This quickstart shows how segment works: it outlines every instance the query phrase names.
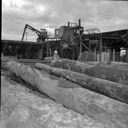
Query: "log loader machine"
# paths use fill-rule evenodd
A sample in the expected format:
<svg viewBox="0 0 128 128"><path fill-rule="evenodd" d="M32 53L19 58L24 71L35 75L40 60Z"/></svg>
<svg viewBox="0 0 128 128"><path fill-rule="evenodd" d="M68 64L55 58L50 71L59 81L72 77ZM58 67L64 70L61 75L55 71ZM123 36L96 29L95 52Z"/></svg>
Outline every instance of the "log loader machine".
<svg viewBox="0 0 128 128"><path fill-rule="evenodd" d="M47 33L46 29L40 29L40 31L31 26L27 24L26 23L22 36L22 40L21 41L25 40L24 39L25 33L27 29L29 29L37 34L38 38L37 37L37 42L45 41L45 40L47 37Z"/></svg>
<svg viewBox="0 0 128 128"><path fill-rule="evenodd" d="M63 26L60 26L60 28L55 29L55 33L53 38L49 38L46 29L41 29L40 31L31 26L27 24L25 25L21 41L20 41L16 43L10 43L6 45L8 46L12 45L13 51L16 51L15 54L18 53L19 58L25 59L29 59L35 58L33 59L39 58L44 59L44 57L48 57L53 55L54 51L57 50L60 57L62 58L66 58L74 60L79 60L77 59L83 60L80 58L85 57L85 56L87 51L87 56L90 56L87 58L90 62L93 57L97 52L100 56L101 59L101 54L103 50L108 48L115 49L115 44L119 45L117 46L126 48L127 54L128 52L128 48L124 45L128 45L127 40L127 36L128 38L126 31L123 31L123 33L117 32L117 35L112 35L116 32L103 33L102 34L98 28L88 29L83 29L85 28L81 26L81 22L80 18L78 23L74 23L68 22L68 24ZM27 29L28 29L36 33L38 37L36 42L23 41ZM3 51L8 51L5 49L9 49L10 48L4 46ZM128 55L126 56L127 60L128 60ZM106 43L110 41L112 42L110 43ZM122 34L126 34L124 35L122 37ZM117 41L117 43L113 42ZM81 54L81 53L85 53L85 54ZM95 53L95 54L91 54L91 53ZM118 50L117 48L116 51Z"/></svg>
<svg viewBox="0 0 128 128"><path fill-rule="evenodd" d="M51 56L50 52L51 53L54 53L54 50L57 50L60 57L62 58L66 58L74 60L77 60L79 56L79 54L85 50L88 50L89 45L87 44L89 43L86 38L87 38L84 33L84 27L81 26L81 20L79 19L78 23L74 23L68 22L68 24L63 26L60 26L60 28L55 29L55 34L53 38L49 38L47 33L46 29L41 29L41 31L38 30L31 26L27 24L25 25L24 30L22 36L21 42L19 43L18 44L18 59L20 55L21 57L19 58L33 58L33 56L35 56L34 58L38 58L38 55L36 55L36 52L38 52L42 50L42 60L45 57ZM27 29L28 29L36 33L38 37L37 40L38 41L34 43L27 41L25 43L24 38L25 34Z"/></svg>

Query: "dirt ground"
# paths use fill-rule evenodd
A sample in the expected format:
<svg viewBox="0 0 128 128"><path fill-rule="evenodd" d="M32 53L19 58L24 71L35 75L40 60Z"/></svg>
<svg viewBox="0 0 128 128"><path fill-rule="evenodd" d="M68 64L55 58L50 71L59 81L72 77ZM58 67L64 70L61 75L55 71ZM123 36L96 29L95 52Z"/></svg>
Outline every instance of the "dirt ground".
<svg viewBox="0 0 128 128"><path fill-rule="evenodd" d="M55 102L47 97L46 95L41 94L22 85L14 81L8 77L9 72L7 71L2 71L1 80L1 117L0 128L101 128L105 127L101 124L97 123L93 120L85 115L86 116L83 116L73 111L66 108L60 104Z"/></svg>

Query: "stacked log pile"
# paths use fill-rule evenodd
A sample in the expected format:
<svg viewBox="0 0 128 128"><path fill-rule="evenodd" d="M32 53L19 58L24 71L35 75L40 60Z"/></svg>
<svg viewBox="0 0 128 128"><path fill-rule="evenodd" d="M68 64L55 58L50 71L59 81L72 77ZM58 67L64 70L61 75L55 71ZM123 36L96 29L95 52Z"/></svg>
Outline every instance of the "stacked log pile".
<svg viewBox="0 0 128 128"><path fill-rule="evenodd" d="M93 91L96 92L100 93L118 100L123 102L128 103L128 86L124 84L117 83L106 80L105 80L98 78L94 77L84 74L80 73L67 70L59 68L54 68L50 66L44 64L38 63L34 66L39 69L48 71L53 74L58 76L61 77L65 78L71 81L80 85L85 88Z"/></svg>
<svg viewBox="0 0 128 128"><path fill-rule="evenodd" d="M53 99L58 102L69 108L74 110L82 114L88 115L90 117L100 123L102 123L112 128L127 128L128 126L128 105L126 104L107 97L102 95L88 90L83 88L78 85L74 83L72 83L63 79L52 79L39 71L35 69L13 61L9 62L8 62L7 66L11 72L15 73L16 75L34 87L36 87L42 92L46 94Z"/></svg>
<svg viewBox="0 0 128 128"><path fill-rule="evenodd" d="M65 69L69 69L70 67L70 70L75 71L81 73L82 73L96 77L103 79L109 80L115 82L126 84L128 85L128 67L127 65L125 69L123 68L124 69L115 68L110 66L100 65L101 64L95 65L91 65L86 63L82 63L77 61L65 59L61 59L63 60L59 60L53 63L52 64L53 67L63 68Z"/></svg>
<svg viewBox="0 0 128 128"><path fill-rule="evenodd" d="M73 111L66 108L60 104L53 101L51 99L45 98L45 96L33 93L33 92L26 87L14 81L10 80L10 78L8 77L3 77L2 75L1 80L1 113L0 128L49 128L53 127L62 128L70 128L68 127L77 128L86 128L84 127L95 128L104 128L102 127L110 128L110 125L105 125L96 121L92 119L87 116L83 116L78 113Z"/></svg>

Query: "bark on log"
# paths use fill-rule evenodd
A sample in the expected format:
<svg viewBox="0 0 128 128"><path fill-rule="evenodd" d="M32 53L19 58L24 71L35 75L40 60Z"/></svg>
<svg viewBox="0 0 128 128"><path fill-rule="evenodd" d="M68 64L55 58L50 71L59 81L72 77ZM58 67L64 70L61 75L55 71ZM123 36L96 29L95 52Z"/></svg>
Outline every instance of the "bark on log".
<svg viewBox="0 0 128 128"><path fill-rule="evenodd" d="M63 79L56 80L51 79L44 74L37 70L28 66L21 64L11 61L13 62L8 62L8 64L7 65L10 70L11 71L28 83L37 88L44 93L45 93L53 99L69 108L74 110L82 114L83 114L87 115L95 120L100 123L102 123L107 126L104 127L107 127L109 125L110 128L127 128L128 126L128 105L126 104L107 97L93 92L80 87L80 86L77 85L69 82Z"/></svg>
<svg viewBox="0 0 128 128"><path fill-rule="evenodd" d="M85 88L95 92L97 92L104 95L111 97L115 99L123 102L128 103L128 86L124 84L117 83L106 80L105 80L98 78L93 77L85 74L75 72L66 70L59 68L54 68L50 66L44 64L38 63L36 63L35 67L39 69L43 69L44 70L49 71L53 74L67 79L80 85Z"/></svg>
<svg viewBox="0 0 128 128"><path fill-rule="evenodd" d="M45 98L45 96L39 96L35 94L31 91L27 89L23 86L16 82L11 80L7 77L7 78L3 76L1 78L1 112L0 128L50 128L56 126L56 128L70 128L68 127L77 128L88 128L86 127L93 128L101 128L105 128L104 124L101 124L92 119L87 116L85 116L78 114L78 113L71 110L67 109L63 106L49 99ZM110 128L109 123L106 128ZM7 125L9 127L3 127ZM3 121L4 126L2 124Z"/></svg>
<svg viewBox="0 0 128 128"><path fill-rule="evenodd" d="M116 68L110 66L100 65L101 64L95 65L91 65L86 63L82 63L77 61L72 60L62 59L63 60L59 60L53 63L52 62L52 66L60 68L69 69L69 68L73 71L80 72L78 73L83 73L89 75L103 79L109 80L114 82L118 82L120 83L127 84L128 86L128 65L126 69Z"/></svg>

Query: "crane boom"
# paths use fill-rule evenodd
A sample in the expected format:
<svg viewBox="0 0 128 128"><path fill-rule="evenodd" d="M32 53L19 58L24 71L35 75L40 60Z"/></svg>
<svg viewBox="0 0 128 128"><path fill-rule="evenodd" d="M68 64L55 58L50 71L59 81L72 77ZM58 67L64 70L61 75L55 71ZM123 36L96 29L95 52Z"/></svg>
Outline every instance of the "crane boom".
<svg viewBox="0 0 128 128"><path fill-rule="evenodd" d="M47 34L46 29L41 29L45 31L41 32L33 27L27 24L26 24L23 32L21 41L23 41L25 35L26 29L30 29L30 30L35 32L38 36L37 41L41 41L39 40L45 41L46 37L47 39Z"/></svg>

